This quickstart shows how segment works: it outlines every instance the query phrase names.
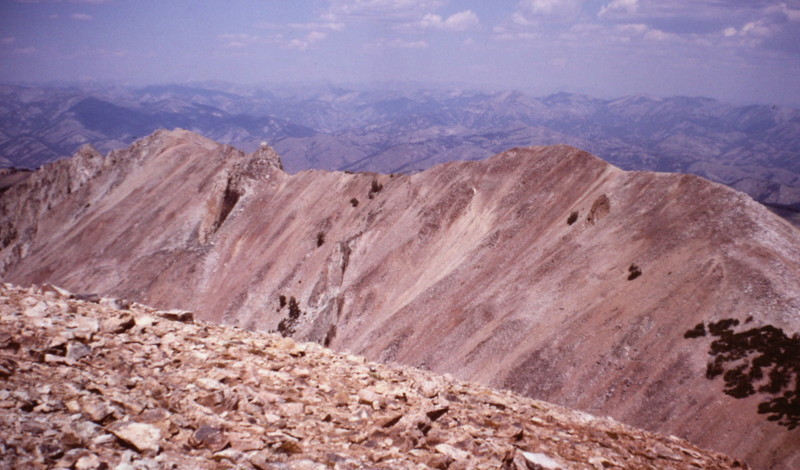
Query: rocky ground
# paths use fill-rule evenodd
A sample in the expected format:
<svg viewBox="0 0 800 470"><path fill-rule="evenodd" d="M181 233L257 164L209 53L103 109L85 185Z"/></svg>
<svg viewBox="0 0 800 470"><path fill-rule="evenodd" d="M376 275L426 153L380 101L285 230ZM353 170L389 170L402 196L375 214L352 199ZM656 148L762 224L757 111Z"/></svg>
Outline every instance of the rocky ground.
<svg viewBox="0 0 800 470"><path fill-rule="evenodd" d="M25 289L5 284L0 289L0 457L1 468L148 469L173 468L336 469L381 468L604 469L608 468L699 469L747 468L744 464L724 456L702 450L687 442L630 428L607 418L599 418L530 399L406 367L370 363L353 355L337 354L314 343L300 344L289 339L194 321L190 312L156 310L136 303L74 295L52 286Z"/></svg>

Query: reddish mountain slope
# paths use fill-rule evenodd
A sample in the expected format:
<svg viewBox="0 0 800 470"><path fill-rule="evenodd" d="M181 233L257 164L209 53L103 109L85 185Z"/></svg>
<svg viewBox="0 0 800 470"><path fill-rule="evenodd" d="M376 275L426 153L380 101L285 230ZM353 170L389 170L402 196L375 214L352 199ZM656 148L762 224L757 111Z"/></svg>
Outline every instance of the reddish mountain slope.
<svg viewBox="0 0 800 470"><path fill-rule="evenodd" d="M599 414L608 414L627 423L684 437L695 443L745 459L756 468L797 468L800 431L789 429L800 414L794 393L800 367L792 353L800 323L800 232L741 193L693 176L622 171L576 148L562 146L515 149L480 162L449 163L412 176L320 172L283 173L278 156L266 147L249 156L185 131L161 132L103 160L88 148L70 160L51 164L5 193L0 200L2 279L17 283L53 282L74 290L129 298L161 307L193 308L202 318L249 328L275 330L381 360L419 365ZM781 344L783 353L764 352L763 344Z"/></svg>

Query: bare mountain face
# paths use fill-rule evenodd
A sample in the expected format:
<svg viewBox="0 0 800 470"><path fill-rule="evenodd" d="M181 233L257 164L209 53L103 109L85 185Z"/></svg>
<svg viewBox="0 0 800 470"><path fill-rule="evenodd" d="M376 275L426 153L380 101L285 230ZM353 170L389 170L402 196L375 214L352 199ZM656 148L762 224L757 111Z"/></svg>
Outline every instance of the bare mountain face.
<svg viewBox="0 0 800 470"><path fill-rule="evenodd" d="M671 434L742 459L761 470L798 468L798 334L800 321L800 231L743 194L691 175L623 171L570 146L518 148L478 162L451 162L414 175L309 171L287 175L276 152L266 146L249 155L186 131L160 131L104 158L89 146L72 158L48 164L0 197L0 277L18 284L51 282L79 292L126 298L163 308L191 309L202 319L251 329L272 331L383 361L419 366L616 419L642 428Z"/></svg>
<svg viewBox="0 0 800 470"><path fill-rule="evenodd" d="M734 106L705 98L636 96L607 100L565 93L535 99L518 92L359 91L337 88L266 91L252 88L194 86L153 86L140 89L117 88L88 90L0 87L0 166L36 167L45 162L74 153L83 143L91 143L102 152L122 148L157 129L181 127L248 151L256 150L262 141L268 141L282 156L288 172L315 169L412 173L446 161L482 159L516 146L567 144L587 150L624 169L693 173L731 186L778 210L792 220L800 222L800 110L763 106Z"/></svg>

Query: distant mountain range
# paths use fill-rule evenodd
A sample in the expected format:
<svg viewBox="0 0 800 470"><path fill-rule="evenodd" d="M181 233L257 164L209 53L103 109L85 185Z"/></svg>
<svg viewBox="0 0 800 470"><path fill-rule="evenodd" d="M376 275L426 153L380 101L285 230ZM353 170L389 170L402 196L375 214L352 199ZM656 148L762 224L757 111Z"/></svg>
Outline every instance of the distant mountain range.
<svg viewBox="0 0 800 470"><path fill-rule="evenodd" d="M123 147L159 128L184 128L251 152L265 141L277 150L289 172L311 169L385 172L414 172L450 160L478 160L513 147L565 143L585 149L626 170L646 170L693 173L738 189L786 214L800 211L800 110L757 105L737 106L706 98L631 96L610 101L566 92L536 99L520 92L355 90L331 87L289 90L268 90L216 84L197 86L151 86L143 88L31 88L0 85L0 167L35 168L46 162L73 154L83 143L90 143L103 153Z"/></svg>

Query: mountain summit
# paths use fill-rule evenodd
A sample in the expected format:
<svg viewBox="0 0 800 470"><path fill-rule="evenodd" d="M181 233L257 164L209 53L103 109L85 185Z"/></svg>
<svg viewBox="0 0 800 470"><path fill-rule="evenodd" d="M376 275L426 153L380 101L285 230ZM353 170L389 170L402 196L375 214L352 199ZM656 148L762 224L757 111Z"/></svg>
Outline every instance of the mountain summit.
<svg viewBox="0 0 800 470"><path fill-rule="evenodd" d="M21 284L51 282L79 292L126 298L164 308L191 309L202 319L251 329L272 331L383 361L414 365L503 388L679 437L742 459L757 468L797 468L798 368L795 351L800 323L800 231L743 194L695 176L623 171L585 152L569 146L517 148L478 162L451 162L414 175L305 171L292 175L282 171L279 157L266 146L249 155L184 130L160 131L102 159L88 147L73 158L48 165L5 192L0 200L0 274L5 281Z"/></svg>

